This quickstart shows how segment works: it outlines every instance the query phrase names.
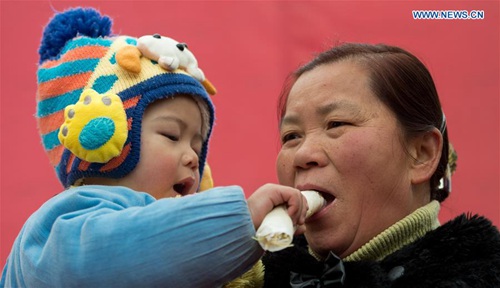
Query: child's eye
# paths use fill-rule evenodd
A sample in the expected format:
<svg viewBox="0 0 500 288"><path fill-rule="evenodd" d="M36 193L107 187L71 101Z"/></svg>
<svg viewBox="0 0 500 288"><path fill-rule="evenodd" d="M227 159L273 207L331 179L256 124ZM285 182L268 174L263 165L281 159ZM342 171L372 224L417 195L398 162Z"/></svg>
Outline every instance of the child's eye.
<svg viewBox="0 0 500 288"><path fill-rule="evenodd" d="M171 134L165 133L160 134L174 142L179 140L180 139L176 136Z"/></svg>
<svg viewBox="0 0 500 288"><path fill-rule="evenodd" d="M281 141L283 144L289 141L299 138L299 135L296 133L288 133L286 134L281 137Z"/></svg>

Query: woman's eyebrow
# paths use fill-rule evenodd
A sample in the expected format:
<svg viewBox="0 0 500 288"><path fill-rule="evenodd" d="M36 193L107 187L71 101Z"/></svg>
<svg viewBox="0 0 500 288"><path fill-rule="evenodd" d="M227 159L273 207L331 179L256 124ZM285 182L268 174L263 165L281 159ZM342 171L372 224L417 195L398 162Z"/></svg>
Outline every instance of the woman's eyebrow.
<svg viewBox="0 0 500 288"><path fill-rule="evenodd" d="M351 102L345 100L341 100L335 102L329 103L325 105L321 106L316 109L316 113L317 113L322 116L326 116L327 115L333 111L338 110L345 110L348 112L359 113L361 110L359 106Z"/></svg>
<svg viewBox="0 0 500 288"><path fill-rule="evenodd" d="M349 101L343 100L338 101L334 102L318 107L315 112L321 116L325 116L332 112L336 110L344 110L348 112L354 113L356 114L362 112L359 106ZM296 125L300 122L300 118L296 115L287 115L283 117L280 123L280 127L284 125Z"/></svg>
<svg viewBox="0 0 500 288"><path fill-rule="evenodd" d="M279 124L280 127L284 125L297 125L300 121L298 116L292 115L288 115L283 117Z"/></svg>

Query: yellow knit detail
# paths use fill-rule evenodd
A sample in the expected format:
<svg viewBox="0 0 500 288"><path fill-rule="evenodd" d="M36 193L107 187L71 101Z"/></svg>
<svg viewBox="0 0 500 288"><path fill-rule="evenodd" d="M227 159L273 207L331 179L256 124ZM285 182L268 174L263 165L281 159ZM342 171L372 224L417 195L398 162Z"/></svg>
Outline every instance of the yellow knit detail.
<svg viewBox="0 0 500 288"><path fill-rule="evenodd" d="M171 72L164 69L159 66L152 63L151 60L145 57L140 57L140 63L141 69L139 73L130 72L115 63L114 57L117 52L127 46L131 46L126 42L127 36L119 36L114 40L105 56L101 58L93 73L88 81L86 88L92 88L96 80L103 76L116 76L118 80L114 84L108 91L100 91L101 93L106 92L111 92L116 94L146 80L161 74L172 73L183 74L191 76L186 72L180 69L175 70Z"/></svg>
<svg viewBox="0 0 500 288"><path fill-rule="evenodd" d="M73 105L68 105L64 111L64 117L65 121L61 126L58 136L59 141L68 149L79 158L90 162L99 163L105 163L114 157L119 156L128 137L127 119L121 99L114 93L100 94L91 89L86 89L81 94L78 102ZM98 138L93 136L95 129L109 134L99 142ZM94 127L94 130L84 131L89 127Z"/></svg>
<svg viewBox="0 0 500 288"><path fill-rule="evenodd" d="M200 192L203 191L210 189L214 187L214 184L210 166L206 162L204 169L203 174L200 181L200 186L199 190Z"/></svg>
<svg viewBox="0 0 500 288"><path fill-rule="evenodd" d="M260 259L253 267L241 276L223 286L225 288L259 288L264 286L264 268Z"/></svg>
<svg viewBox="0 0 500 288"><path fill-rule="evenodd" d="M438 214L440 209L440 205L438 201L434 200L428 204L416 210L412 213L396 223L375 237L356 251L342 260L344 261L381 260L390 254L400 249L404 246L413 242L419 238L423 237L426 233L439 227Z"/></svg>

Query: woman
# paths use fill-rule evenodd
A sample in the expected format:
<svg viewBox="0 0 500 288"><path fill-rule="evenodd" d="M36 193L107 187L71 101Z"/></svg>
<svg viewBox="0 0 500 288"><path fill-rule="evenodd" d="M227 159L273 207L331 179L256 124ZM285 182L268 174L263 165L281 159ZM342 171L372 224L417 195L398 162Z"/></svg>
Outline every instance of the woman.
<svg viewBox="0 0 500 288"><path fill-rule="evenodd" d="M450 166L446 122L432 78L425 66L414 56L400 48L383 45L344 44L320 54L310 62L296 71L282 94L280 109L280 131L282 146L277 159L277 170L280 183L303 190L317 190L329 201L326 207L305 222L305 238L297 238L294 247L275 253L269 253L263 258L266 287L500 287L500 234L489 220L479 216L463 215L441 226L438 220L439 204L448 197Z"/></svg>

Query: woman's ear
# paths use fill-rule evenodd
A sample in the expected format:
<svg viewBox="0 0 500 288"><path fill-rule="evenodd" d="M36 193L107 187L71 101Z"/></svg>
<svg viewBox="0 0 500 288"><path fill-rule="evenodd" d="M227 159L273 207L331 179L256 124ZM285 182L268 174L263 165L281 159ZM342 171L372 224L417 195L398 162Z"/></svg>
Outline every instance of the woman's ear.
<svg viewBox="0 0 500 288"><path fill-rule="evenodd" d="M411 183L415 185L423 183L430 180L430 179L436 170L440 160L442 151L443 141L442 135L437 128L433 128L432 130L417 136L410 140L410 149L411 153L414 158L410 169Z"/></svg>

